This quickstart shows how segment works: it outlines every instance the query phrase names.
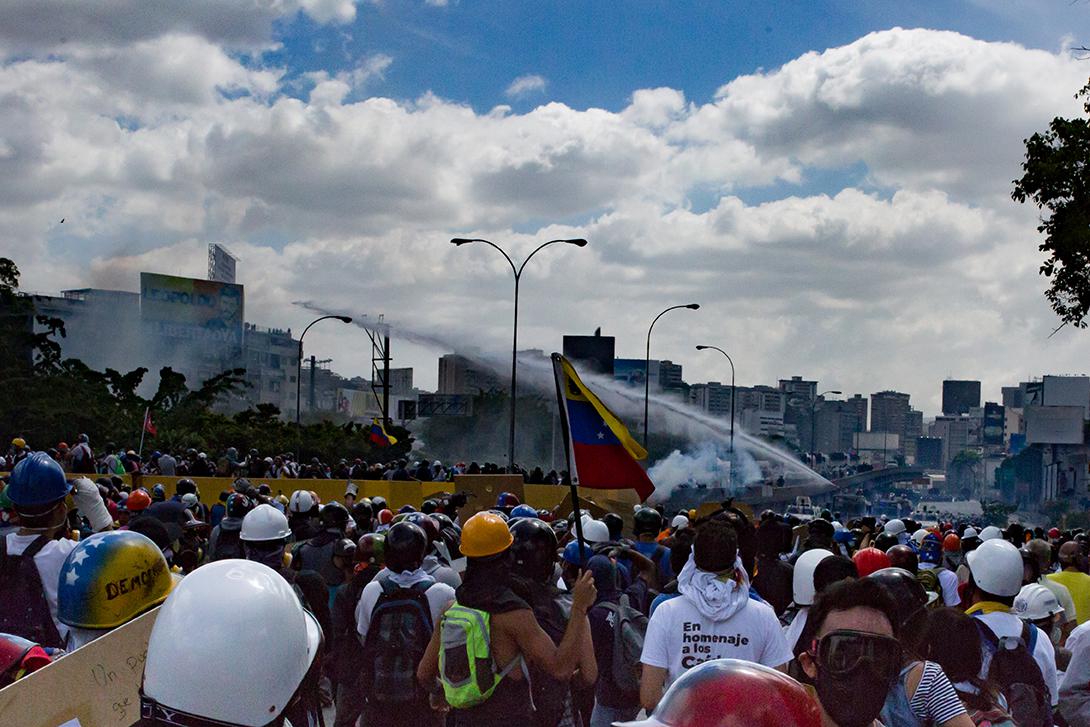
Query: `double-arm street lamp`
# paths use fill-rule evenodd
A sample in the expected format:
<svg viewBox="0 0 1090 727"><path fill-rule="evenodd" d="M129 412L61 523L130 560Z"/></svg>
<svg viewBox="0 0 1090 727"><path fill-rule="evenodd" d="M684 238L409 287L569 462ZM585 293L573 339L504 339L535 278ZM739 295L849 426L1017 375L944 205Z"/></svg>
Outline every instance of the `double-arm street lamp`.
<svg viewBox="0 0 1090 727"><path fill-rule="evenodd" d="M708 350L712 350L717 351L724 355L730 364L732 374L731 377L731 401L730 424L730 453L734 453L735 408L736 391L735 384L735 368L732 360L729 354L721 348L715 346L703 345L696 345L697 351Z"/></svg>
<svg viewBox="0 0 1090 727"><path fill-rule="evenodd" d="M352 322L352 318L348 316L336 315L325 315L316 319L306 326L300 336L298 347L297 378L296 425L299 426L301 421L301 371L303 355L303 339L309 329L315 324L323 320L330 319L335 319L347 324Z"/></svg>
<svg viewBox="0 0 1090 727"><path fill-rule="evenodd" d="M701 306L695 302L689 304L672 306L665 309L658 314L653 320L648 330L646 344L645 367L645 394L643 428L643 443L645 450L648 445L648 425L649 403L649 377L650 355L650 343L651 335L654 325L666 313L678 309L683 309L698 310Z"/></svg>
<svg viewBox="0 0 1090 727"><path fill-rule="evenodd" d="M517 268L511 257L498 245L488 240L477 238L455 238L450 240L451 244L459 246L471 243L483 243L495 249L503 256L510 266L514 277L514 309L511 378L510 391L510 417L508 459L507 469L509 473L514 472L515 462L515 432L517 392L516 388L517 376L517 359L519 287L521 276L527 264L539 251L552 244L561 243L582 247L587 246L587 240L579 238L551 240L541 244L529 254Z"/></svg>

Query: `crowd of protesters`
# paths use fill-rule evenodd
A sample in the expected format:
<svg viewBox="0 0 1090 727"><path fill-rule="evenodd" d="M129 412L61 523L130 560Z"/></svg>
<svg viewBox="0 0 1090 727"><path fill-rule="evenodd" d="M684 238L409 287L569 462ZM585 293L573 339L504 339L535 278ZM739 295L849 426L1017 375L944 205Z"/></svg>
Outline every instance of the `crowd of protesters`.
<svg viewBox="0 0 1090 727"><path fill-rule="evenodd" d="M133 474L172 477L243 477L254 480L293 479L335 479L451 482L456 475L499 474L507 472L502 466L491 462L458 462L447 465L440 461L393 459L369 463L361 458L340 458L333 465L313 456L305 463L289 451L271 456L262 454L254 447L243 456L236 447L229 447L220 455L211 455L193 448L177 452L154 450L146 457L135 451L108 442L97 455L92 448L88 435L80 434L74 447L63 441L44 451L70 474L119 476ZM567 471L543 470L540 466L527 469L516 466L515 472L522 475L526 484L568 484ZM0 454L0 471L8 471L32 450L25 437L15 437L5 454Z"/></svg>
<svg viewBox="0 0 1090 727"><path fill-rule="evenodd" d="M830 511L808 522L766 511L755 517L728 502L701 516L640 506L632 513L590 514L536 509L505 492L483 510L457 491L398 508L355 491L327 503L305 489L276 497L266 479L240 469L231 489L209 507L177 460L168 485L133 489L119 480L65 468L52 453L26 450L17 455L0 497L0 683L11 683L157 607L141 692L142 724L245 725L334 725L538 725L544 727L779 725L1041 726L1090 724L1090 540L1084 532L946 521L927 528L910 520L863 517L842 522ZM216 644L217 657L192 645Z"/></svg>

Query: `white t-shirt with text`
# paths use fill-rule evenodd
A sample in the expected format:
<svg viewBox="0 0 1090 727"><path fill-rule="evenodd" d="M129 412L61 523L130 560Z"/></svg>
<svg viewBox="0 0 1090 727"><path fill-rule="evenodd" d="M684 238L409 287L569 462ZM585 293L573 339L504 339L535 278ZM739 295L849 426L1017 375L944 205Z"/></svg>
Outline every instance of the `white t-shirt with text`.
<svg viewBox="0 0 1090 727"><path fill-rule="evenodd" d="M744 607L725 620L714 622L704 617L688 598L681 596L664 602L656 609L648 624L641 660L644 664L667 669L667 687L687 670L706 661L722 658L739 659L758 663L771 667L781 666L792 660L792 654L773 609L766 604L749 599Z"/></svg>

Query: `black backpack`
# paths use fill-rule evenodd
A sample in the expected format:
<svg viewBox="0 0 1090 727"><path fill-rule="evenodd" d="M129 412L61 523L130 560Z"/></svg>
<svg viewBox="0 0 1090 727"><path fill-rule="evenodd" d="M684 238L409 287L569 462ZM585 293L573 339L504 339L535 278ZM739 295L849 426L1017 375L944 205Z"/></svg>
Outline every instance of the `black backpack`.
<svg viewBox="0 0 1090 727"><path fill-rule="evenodd" d="M21 555L12 555L7 552L7 536L0 536L0 632L21 636L45 647L64 647L51 613L33 557L51 540L47 535L41 535L28 546Z"/></svg>
<svg viewBox="0 0 1090 727"><path fill-rule="evenodd" d="M1010 714L1019 727L1051 727L1053 723L1050 692L1045 682L1040 668L1033 656L1037 638L1039 633L1037 627L1023 622L1021 635L1015 638L1007 637L1000 639L979 617L975 622L981 634L984 662L988 679L997 687L1007 701Z"/></svg>
<svg viewBox="0 0 1090 727"><path fill-rule="evenodd" d="M241 530L224 530L221 526L216 538L215 549L212 561L228 559L245 559L245 554L240 537Z"/></svg>
<svg viewBox="0 0 1090 727"><path fill-rule="evenodd" d="M363 647L363 667L360 677L363 690L371 703L393 704L417 702L426 696L416 678L416 669L426 650L433 633L433 624L426 592L435 582L430 579L416 583L408 588L400 587L387 577L380 581L382 592L374 606Z"/></svg>

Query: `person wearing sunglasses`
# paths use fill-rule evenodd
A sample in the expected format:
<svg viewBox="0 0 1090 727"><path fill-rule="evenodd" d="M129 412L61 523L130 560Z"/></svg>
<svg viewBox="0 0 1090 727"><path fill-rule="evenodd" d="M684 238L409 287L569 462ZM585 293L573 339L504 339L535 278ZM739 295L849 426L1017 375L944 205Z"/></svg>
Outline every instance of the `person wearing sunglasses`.
<svg viewBox="0 0 1090 727"><path fill-rule="evenodd" d="M869 579L836 582L819 596L810 610L809 619L814 635L809 648L798 656L805 673L813 683L821 710L823 727L873 727L900 670L903 653L895 634L896 606L887 590L879 583Z"/></svg>

